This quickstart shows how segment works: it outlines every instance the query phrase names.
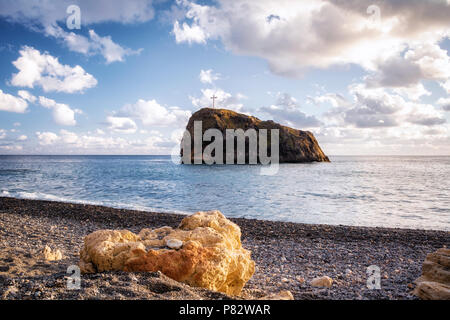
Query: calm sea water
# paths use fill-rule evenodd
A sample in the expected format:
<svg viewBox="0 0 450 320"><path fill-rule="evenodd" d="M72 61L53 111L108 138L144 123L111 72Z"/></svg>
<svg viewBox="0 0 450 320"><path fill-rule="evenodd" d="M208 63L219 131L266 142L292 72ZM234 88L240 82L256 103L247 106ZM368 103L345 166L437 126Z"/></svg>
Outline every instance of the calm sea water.
<svg viewBox="0 0 450 320"><path fill-rule="evenodd" d="M228 216L320 224L374 226L450 230L450 157L331 157L331 163L296 164L281 164L278 174L271 176L261 176L259 166L185 166L173 164L169 156L0 156L0 195L31 199L40 199L105 205L114 207L167 212L190 213L200 210L218 209Z"/></svg>

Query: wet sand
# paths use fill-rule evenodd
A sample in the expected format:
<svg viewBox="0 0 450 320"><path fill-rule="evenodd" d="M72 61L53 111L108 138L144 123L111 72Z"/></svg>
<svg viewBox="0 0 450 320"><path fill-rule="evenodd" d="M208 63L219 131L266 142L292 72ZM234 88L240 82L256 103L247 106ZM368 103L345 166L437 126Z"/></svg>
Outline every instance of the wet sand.
<svg viewBox="0 0 450 320"><path fill-rule="evenodd" d="M256 272L244 288L241 298L252 299L285 290L290 290L295 299L416 299L411 293L414 286L413 281L420 276L422 263L427 253L450 244L450 232L442 231L315 225L243 219L230 219L241 227L243 246L252 251L252 257L256 263ZM188 286L174 281L159 273L137 273L111 272L81 276L81 290L68 290L66 285L69 274L66 273L68 266L77 264L84 236L98 229L128 229L137 233L143 228L154 228L166 225L176 227L184 216L175 214L135 211L97 206L33 200L23 200L0 197L0 299L230 299L226 295ZM381 271L381 290L367 289L367 267L377 265ZM46 245L62 250L63 259L58 261L45 261L41 253ZM331 288L314 288L309 283L314 277L327 275L334 280Z"/></svg>

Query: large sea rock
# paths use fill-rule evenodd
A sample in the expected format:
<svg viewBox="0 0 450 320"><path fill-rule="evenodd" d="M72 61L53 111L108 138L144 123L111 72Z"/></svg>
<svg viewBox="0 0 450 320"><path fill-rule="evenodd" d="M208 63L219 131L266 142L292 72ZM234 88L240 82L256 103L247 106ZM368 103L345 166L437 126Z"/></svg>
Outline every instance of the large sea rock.
<svg viewBox="0 0 450 320"><path fill-rule="evenodd" d="M435 252L428 254L423 264L421 277L415 281L417 285L414 291L415 295L425 300L450 300L450 248L441 248Z"/></svg>
<svg viewBox="0 0 450 320"><path fill-rule="evenodd" d="M244 285L251 277L255 270L255 264L251 257L251 252L241 247L241 230L237 225L229 220L218 211L199 212L183 219L178 228L164 227L156 229L142 229L140 233L136 234L126 230L98 230L86 236L84 240L84 246L80 253L80 272L87 273L110 271L153 272L159 271L175 280L192 286L201 287L231 295L239 295Z"/></svg>
<svg viewBox="0 0 450 320"><path fill-rule="evenodd" d="M218 129L223 133L224 147L224 153L226 144L226 129L242 129L245 131L252 128L258 132L261 129L279 129L279 163L286 163L324 162L329 162L329 158L323 152L314 136L311 132L295 129L281 125L273 121L263 121L255 117L224 109L203 108L192 115L188 122L186 130L190 133L191 141L191 145L194 146L194 121L202 121L202 134L207 130L213 128ZM191 163L194 163L194 148L191 148ZM246 148L246 162L248 162L248 145ZM207 145L211 142L203 142L203 150ZM270 149L270 139L268 139L269 151ZM181 150L181 156L183 156L183 150ZM235 152L235 162L236 160L236 150Z"/></svg>

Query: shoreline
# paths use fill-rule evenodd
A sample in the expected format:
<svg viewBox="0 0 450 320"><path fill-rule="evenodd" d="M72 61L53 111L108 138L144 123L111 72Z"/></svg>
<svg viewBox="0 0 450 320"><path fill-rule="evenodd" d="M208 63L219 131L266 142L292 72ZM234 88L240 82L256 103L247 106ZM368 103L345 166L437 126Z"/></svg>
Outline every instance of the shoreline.
<svg viewBox="0 0 450 320"><path fill-rule="evenodd" d="M7 193L0 194L0 198L11 199L22 201L35 201L57 203L71 205L75 205L88 206L120 210L124 210L130 212L174 215L177 216L184 217L195 213L196 211L191 212L178 210L167 210L148 207L143 207L132 205L109 205L92 201L61 199L55 197L55 199L48 198L48 199L19 197L15 197ZM368 229L403 230L408 231L413 231L450 232L450 230L442 229L428 229L413 228L393 227L377 226L357 225L335 224L325 224L277 220L237 217L231 217L222 212L228 219L233 220L255 221L277 223L284 223L296 225L302 225L322 227L342 227Z"/></svg>
<svg viewBox="0 0 450 320"><path fill-rule="evenodd" d="M251 251L257 267L254 275L244 288L242 298L256 298L283 290L290 290L296 299L416 299L411 293L414 280L420 276L422 263L427 254L445 245L450 246L450 231L402 229L395 228L319 225L238 218L229 218L241 227L243 246ZM185 215L121 209L92 205L40 200L30 200L0 197L0 275L0 296L4 299L90 299L213 299L228 298L221 294L180 284L162 275L147 278L140 274L113 273L82 275L83 290L65 291L64 284L67 279L65 273L67 266L78 262L78 252L82 245L84 236L98 229L128 229L136 233L147 226L153 228L166 225L175 227ZM378 265L381 270L381 290L368 290L366 284L367 277L366 270L369 265ZM41 261L38 256L46 244L63 252L64 260L49 262ZM333 278L334 282L331 288L327 289L310 287L309 283L315 276L326 276ZM163 292L154 288L163 286L179 288ZM63 286L55 291L55 283ZM28 282L38 287L29 287Z"/></svg>

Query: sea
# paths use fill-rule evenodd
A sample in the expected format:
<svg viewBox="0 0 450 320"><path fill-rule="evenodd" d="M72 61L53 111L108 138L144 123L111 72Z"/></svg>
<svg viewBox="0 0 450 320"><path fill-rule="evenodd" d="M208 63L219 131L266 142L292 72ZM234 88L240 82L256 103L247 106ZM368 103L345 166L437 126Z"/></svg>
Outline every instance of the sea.
<svg viewBox="0 0 450 320"><path fill-rule="evenodd" d="M228 217L236 217L315 224L341 225L443 230L450 231L450 157L398 156L331 156L331 163L280 164L278 172L273 175L261 175L260 165L181 165L169 156L0 156L0 196L101 205L118 208L187 214L208 210L219 210Z"/></svg>

